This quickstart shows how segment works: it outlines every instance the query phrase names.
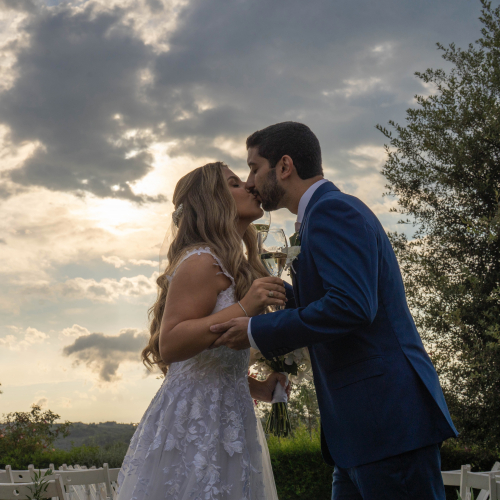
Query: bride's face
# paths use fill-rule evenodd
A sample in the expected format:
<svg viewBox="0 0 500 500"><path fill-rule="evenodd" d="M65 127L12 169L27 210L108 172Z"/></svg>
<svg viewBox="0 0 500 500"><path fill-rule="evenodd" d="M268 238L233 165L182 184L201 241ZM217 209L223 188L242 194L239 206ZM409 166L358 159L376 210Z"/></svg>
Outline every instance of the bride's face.
<svg viewBox="0 0 500 500"><path fill-rule="evenodd" d="M251 222L262 217L263 211L260 206L260 202L256 199L254 195L248 192L245 187L245 183L240 180L239 177L228 168L224 166L223 170L231 193L236 203L238 216L240 220L247 220Z"/></svg>

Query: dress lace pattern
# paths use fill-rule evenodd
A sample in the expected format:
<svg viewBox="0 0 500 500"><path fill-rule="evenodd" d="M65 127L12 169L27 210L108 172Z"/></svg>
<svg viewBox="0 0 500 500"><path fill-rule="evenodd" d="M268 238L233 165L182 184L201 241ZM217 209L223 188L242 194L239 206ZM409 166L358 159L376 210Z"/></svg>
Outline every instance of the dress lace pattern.
<svg viewBox="0 0 500 500"><path fill-rule="evenodd" d="M266 443L256 418L247 380L249 350L233 351L223 346L216 349L206 350L185 361L172 363L162 384L143 416L133 436L118 477L118 500L158 500L163 498L173 500L277 500ZM209 253L232 283L230 287L219 294L213 314L235 303L234 280L225 270L220 261L208 248L200 248L187 253L181 262L195 254ZM265 487L263 479L268 483L271 476L272 485ZM266 447L264 455L261 450Z"/></svg>

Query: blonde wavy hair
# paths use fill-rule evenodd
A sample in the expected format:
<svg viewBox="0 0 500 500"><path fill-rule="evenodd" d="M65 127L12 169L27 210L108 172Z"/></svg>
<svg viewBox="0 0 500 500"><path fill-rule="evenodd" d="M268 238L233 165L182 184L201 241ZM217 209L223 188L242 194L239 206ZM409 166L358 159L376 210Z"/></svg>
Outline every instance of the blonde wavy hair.
<svg viewBox="0 0 500 500"><path fill-rule="evenodd" d="M148 344L141 353L142 361L149 370L156 364L165 375L169 367L160 357L159 346L160 329L170 282L166 277L173 273L182 257L189 251L201 246L210 247L214 254L218 257L229 274L234 277L236 299L240 300L247 292L254 280L268 275L258 256L257 245L257 236L255 228L250 224L244 233L243 240L246 250L245 254L241 237L237 230L237 207L222 169L228 165L221 162L207 164L192 171L179 180L174 191L173 200L176 210L182 202L183 210L178 223L178 228L172 223L170 236L171 240L167 255L167 265L165 271L157 278L158 294L155 304L148 310L150 337Z"/></svg>

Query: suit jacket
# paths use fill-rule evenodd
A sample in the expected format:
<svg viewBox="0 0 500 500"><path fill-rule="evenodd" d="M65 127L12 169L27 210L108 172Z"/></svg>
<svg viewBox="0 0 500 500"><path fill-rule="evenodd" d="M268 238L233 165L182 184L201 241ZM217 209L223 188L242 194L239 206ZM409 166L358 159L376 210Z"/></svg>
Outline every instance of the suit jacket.
<svg viewBox="0 0 500 500"><path fill-rule="evenodd" d="M265 357L272 358L305 346L309 347L322 424L322 450L325 461L347 468L372 462L442 441L457 434L445 402L436 371L424 348L407 305L401 273L389 239L375 215L358 199L341 192L330 181L318 187L307 206L300 232L301 251L294 263L292 273L296 307L252 318L252 337Z"/></svg>

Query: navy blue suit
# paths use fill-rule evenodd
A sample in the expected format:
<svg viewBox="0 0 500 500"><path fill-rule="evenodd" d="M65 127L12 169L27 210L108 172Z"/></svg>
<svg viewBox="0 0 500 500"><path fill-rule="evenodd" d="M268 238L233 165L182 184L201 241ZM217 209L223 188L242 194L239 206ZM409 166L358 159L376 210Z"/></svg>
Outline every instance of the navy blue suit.
<svg viewBox="0 0 500 500"><path fill-rule="evenodd" d="M296 307L252 318L251 329L253 338L265 357L270 358L307 346L310 352L322 424L322 451L326 461L344 468L356 467L438 443L457 434L446 405L436 372L424 348L408 308L399 267L389 239L375 215L359 199L341 192L330 182L326 182L316 190L306 209L300 232L301 252L294 264L292 274Z"/></svg>

